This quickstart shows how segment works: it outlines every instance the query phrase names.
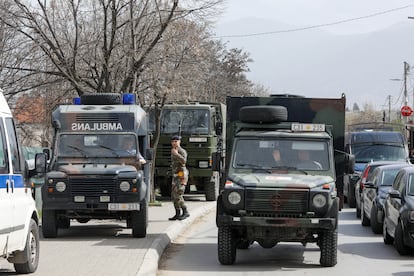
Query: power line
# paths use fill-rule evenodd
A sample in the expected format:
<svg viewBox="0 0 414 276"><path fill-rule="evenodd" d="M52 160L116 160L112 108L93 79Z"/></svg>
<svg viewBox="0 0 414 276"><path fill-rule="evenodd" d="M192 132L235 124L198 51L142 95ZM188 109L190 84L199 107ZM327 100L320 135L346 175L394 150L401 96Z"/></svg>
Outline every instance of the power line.
<svg viewBox="0 0 414 276"><path fill-rule="evenodd" d="M305 27L296 28L284 30L264 32L252 33L248 34L232 35L217 36L212 38L229 38L234 37L232 38L243 37L249 37L267 35L285 33L302 31L317 28L335 25L346 23L378 16L389 13L408 8L414 6L414 4L409 4L411 5L408 5L391 9L363 16L347 19L342 20L329 23L318 24Z"/></svg>

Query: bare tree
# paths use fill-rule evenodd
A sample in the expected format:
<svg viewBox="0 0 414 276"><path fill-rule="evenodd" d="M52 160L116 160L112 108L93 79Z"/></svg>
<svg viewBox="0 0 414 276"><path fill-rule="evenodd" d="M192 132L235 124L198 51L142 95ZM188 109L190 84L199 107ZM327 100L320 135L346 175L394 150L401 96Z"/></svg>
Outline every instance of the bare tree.
<svg viewBox="0 0 414 276"><path fill-rule="evenodd" d="M179 19L192 16L213 8L219 1L186 1L192 2L193 6L187 4L185 8L179 6L179 0L170 1L158 0L92 0L88 1L74 0L48 1L31 1L11 0L9 6L3 5L0 14L0 22L11 29L20 34L20 41L32 48L33 59L18 66L7 66L9 70L26 72L25 77L30 77L34 74L45 74L69 83L72 88L80 95L92 92L107 92L134 91L137 81L145 68L147 58L159 42L171 23ZM43 62L34 63L34 58L48 60L52 66L43 67ZM17 93L32 87L27 87L13 91ZM31 86L36 86L32 81Z"/></svg>
<svg viewBox="0 0 414 276"><path fill-rule="evenodd" d="M13 34L14 47L9 44L11 60L0 60L7 75L1 73L0 78L6 91L10 95L26 92L47 92L52 101L46 106L51 108L74 95L98 92L129 92L136 93L142 106L153 107L157 123L161 109L166 102L185 100L225 101L226 95L251 95L252 83L244 76L248 70L249 54L237 49L227 50L225 44L219 41L212 41L208 30L211 18L219 12L218 8L223 0L188 0L184 1L146 0L57 0L46 1L38 0L8 0L9 5L0 5L0 26ZM156 145L158 131L155 131L154 141ZM46 116L50 117L51 110L47 110ZM6 52L1 48L1 54Z"/></svg>

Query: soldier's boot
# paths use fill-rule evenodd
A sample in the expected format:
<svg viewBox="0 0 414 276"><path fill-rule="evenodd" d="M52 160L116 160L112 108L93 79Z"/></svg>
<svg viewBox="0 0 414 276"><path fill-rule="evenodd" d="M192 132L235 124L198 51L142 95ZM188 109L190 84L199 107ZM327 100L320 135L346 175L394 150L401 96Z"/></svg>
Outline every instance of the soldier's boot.
<svg viewBox="0 0 414 276"><path fill-rule="evenodd" d="M187 208L183 208L183 214L177 219L182 220L183 220L189 217L190 215L187 210Z"/></svg>
<svg viewBox="0 0 414 276"><path fill-rule="evenodd" d="M181 211L180 209L175 209L176 213L174 216L169 218L169 220L175 220L179 219L181 214L180 215Z"/></svg>

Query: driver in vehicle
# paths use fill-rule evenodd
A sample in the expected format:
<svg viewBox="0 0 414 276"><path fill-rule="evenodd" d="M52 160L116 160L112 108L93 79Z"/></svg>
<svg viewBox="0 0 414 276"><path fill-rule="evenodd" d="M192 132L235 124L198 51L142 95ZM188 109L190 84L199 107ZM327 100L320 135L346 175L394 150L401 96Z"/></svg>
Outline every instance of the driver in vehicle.
<svg viewBox="0 0 414 276"><path fill-rule="evenodd" d="M129 137L125 138L124 137L122 144L122 150L127 153L131 155L135 155L136 154L138 156L139 162L142 165L146 163L146 161L139 151L137 151L136 147L135 147L133 139Z"/></svg>

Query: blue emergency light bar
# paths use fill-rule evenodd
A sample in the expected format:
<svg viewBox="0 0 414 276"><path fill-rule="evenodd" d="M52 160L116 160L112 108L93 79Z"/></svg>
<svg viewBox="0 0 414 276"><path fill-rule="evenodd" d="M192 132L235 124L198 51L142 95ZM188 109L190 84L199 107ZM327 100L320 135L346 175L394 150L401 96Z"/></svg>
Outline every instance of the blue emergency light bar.
<svg viewBox="0 0 414 276"><path fill-rule="evenodd" d="M75 99L74 97L72 101L74 105L80 105L81 103L81 98L79 97L75 97Z"/></svg>
<svg viewBox="0 0 414 276"><path fill-rule="evenodd" d="M124 93L126 94L122 94L122 104L125 105L131 105L136 104L136 94L130 93ZM72 99L72 103L75 105L82 105L82 98L80 97L76 97ZM87 102L90 104L90 101ZM118 102L117 104L119 104ZM109 105L109 102L108 103Z"/></svg>
<svg viewBox="0 0 414 276"><path fill-rule="evenodd" d="M122 95L122 100L123 104L127 105L131 105L136 103L136 98L135 96L137 95L130 93L126 93Z"/></svg>

